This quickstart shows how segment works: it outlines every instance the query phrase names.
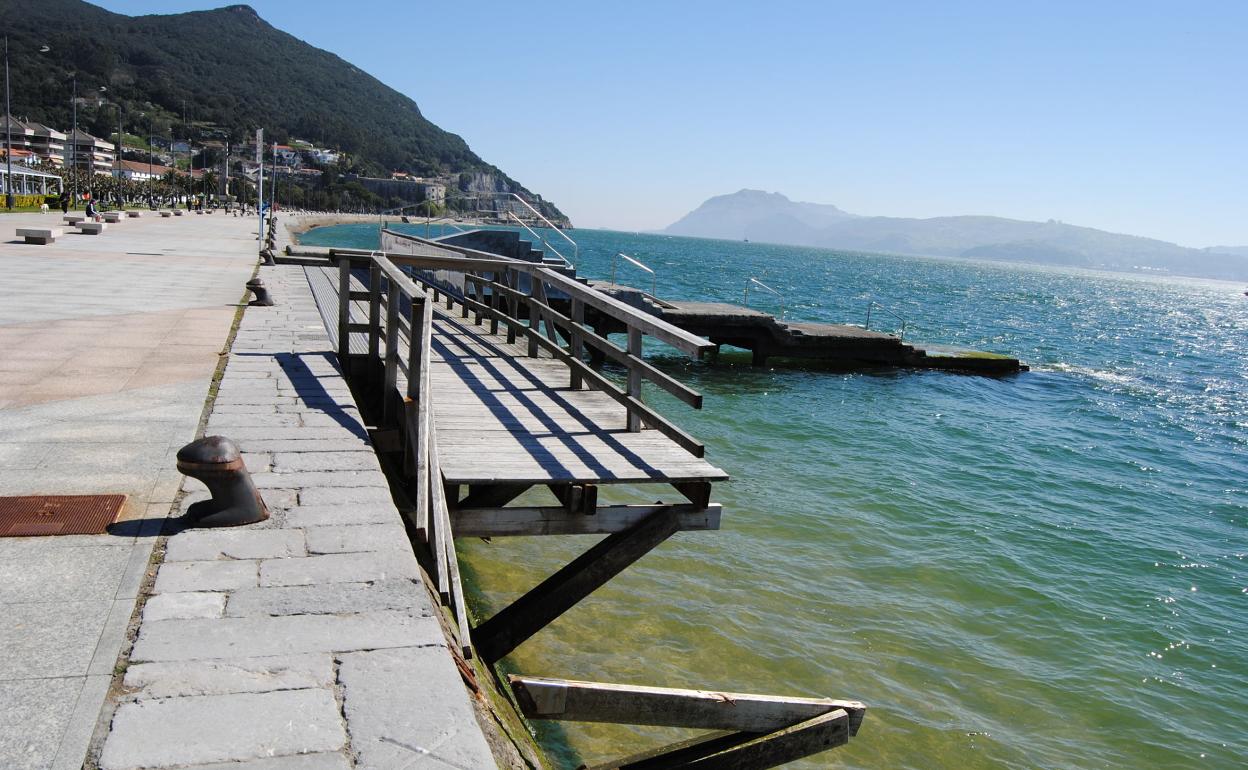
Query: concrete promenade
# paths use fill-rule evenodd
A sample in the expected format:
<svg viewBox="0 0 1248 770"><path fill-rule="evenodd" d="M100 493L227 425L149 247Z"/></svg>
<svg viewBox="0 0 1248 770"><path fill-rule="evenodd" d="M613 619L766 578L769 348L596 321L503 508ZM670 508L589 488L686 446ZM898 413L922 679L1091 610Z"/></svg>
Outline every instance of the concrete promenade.
<svg viewBox="0 0 1248 770"><path fill-rule="evenodd" d="M104 701L158 531L181 485L172 454L194 437L210 382L255 261L254 222L213 215L161 219L149 213L93 236L67 232L51 246L28 245L13 237L16 227L60 225L60 214L0 215L0 450L0 495L49 494L125 494L129 497L113 535L0 539L0 720L0 768L80 768Z"/></svg>
<svg viewBox="0 0 1248 770"><path fill-rule="evenodd" d="M0 311L0 494L126 493L125 523L109 535L0 539L0 602L12 621L0 626L0 768L131 768L218 767L284 770L365 767L495 767L422 582L402 525L349 392L335 368L325 332L300 266L261 269L279 305L245 311L208 424L208 433L235 438L274 516L266 523L234 530L180 530L174 518L167 540L156 537L167 520L204 495L202 486L175 473L173 454L193 437L241 294L255 264L254 221L217 215L131 221L100 236L67 235L49 247L0 241L0 286L6 299ZM143 614L129 655L126 627L140 602ZM165 545L162 565L148 568L153 545ZM32 217L0 217L0 225L18 227Z"/></svg>

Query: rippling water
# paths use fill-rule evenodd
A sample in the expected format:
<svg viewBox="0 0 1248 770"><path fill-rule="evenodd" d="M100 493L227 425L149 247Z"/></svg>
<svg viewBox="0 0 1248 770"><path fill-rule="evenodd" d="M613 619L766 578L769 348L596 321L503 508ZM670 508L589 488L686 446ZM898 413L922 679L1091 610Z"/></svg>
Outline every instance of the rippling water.
<svg viewBox="0 0 1248 770"><path fill-rule="evenodd" d="M531 674L635 683L854 698L870 705L864 728L848 746L793 766L873 768L1227 768L1248 766L1248 300L1240 285L984 263L837 253L825 250L597 231L575 231L583 274L609 276L611 256L622 250L657 269L659 296L738 302L751 275L784 292L790 319L861 322L871 298L910 320L908 339L1015 354L1034 371L1002 380L919 371L844 373L748 366L746 358L716 366L688 363L655 349L649 355L706 395L704 411L693 411L657 392L647 397L707 444L708 458L734 477L715 491L726 510L722 532L678 534L517 651L510 665ZM592 538L530 538L461 543L482 613L504 604L590 545ZM672 732L597 725L569 725L542 735L568 763L632 751ZM314 232L303 241L365 246L375 229L346 227ZM774 299L755 291L750 304L775 309ZM621 272L621 279L645 287L645 276Z"/></svg>

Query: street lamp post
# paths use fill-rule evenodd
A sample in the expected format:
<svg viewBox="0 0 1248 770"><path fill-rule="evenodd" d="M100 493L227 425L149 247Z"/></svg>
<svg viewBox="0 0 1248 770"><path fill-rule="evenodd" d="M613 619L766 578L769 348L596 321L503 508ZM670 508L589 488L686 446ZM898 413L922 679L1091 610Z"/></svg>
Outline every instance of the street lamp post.
<svg viewBox="0 0 1248 770"><path fill-rule="evenodd" d="M154 208L154 202L153 181L152 177L153 173L153 124L152 117L149 115L149 168L148 172L149 188L149 196L148 200L149 208Z"/></svg>
<svg viewBox="0 0 1248 770"><path fill-rule="evenodd" d="M12 153L11 130L12 117L10 103L9 70L9 52L8 35L4 39L5 95L6 156L6 178L5 182L6 196L6 206L8 210L13 211L15 200L13 192Z"/></svg>

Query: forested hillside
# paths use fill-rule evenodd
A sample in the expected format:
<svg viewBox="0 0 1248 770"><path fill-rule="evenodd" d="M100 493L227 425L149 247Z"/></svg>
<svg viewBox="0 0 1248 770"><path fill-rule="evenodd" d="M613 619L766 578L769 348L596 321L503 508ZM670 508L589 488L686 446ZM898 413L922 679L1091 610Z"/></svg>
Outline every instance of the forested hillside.
<svg viewBox="0 0 1248 770"><path fill-rule="evenodd" d="M481 172L491 175L498 191L529 192L475 154L460 136L444 131L423 117L417 103L333 54L317 49L266 23L249 6L235 5L215 10L172 15L132 17L114 13L78 0L0 0L0 14L10 41L13 114L64 129L70 125L73 81L77 77L80 127L103 137L116 130L119 105L128 130L144 134L148 115L152 115L159 136L245 140L259 127L266 128L266 139L282 142L293 136L348 153L359 173L384 176L397 169L423 175Z"/></svg>

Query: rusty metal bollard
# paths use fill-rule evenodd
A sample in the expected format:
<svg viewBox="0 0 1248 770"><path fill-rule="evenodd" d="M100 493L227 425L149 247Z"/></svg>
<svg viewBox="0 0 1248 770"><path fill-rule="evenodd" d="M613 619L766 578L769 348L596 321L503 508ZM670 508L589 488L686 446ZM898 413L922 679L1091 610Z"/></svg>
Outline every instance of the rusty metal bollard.
<svg viewBox="0 0 1248 770"><path fill-rule="evenodd" d="M272 306L275 304L263 282L260 278L253 278L247 282L246 288L255 295L255 299L247 304L253 306Z"/></svg>
<svg viewBox="0 0 1248 770"><path fill-rule="evenodd" d="M210 436L189 443L177 452L177 467L180 472L205 484L212 495L211 499L191 504L186 515L194 521L194 526L207 527L238 526L260 522L269 518L268 510L245 467L237 446L227 438L220 436Z"/></svg>

